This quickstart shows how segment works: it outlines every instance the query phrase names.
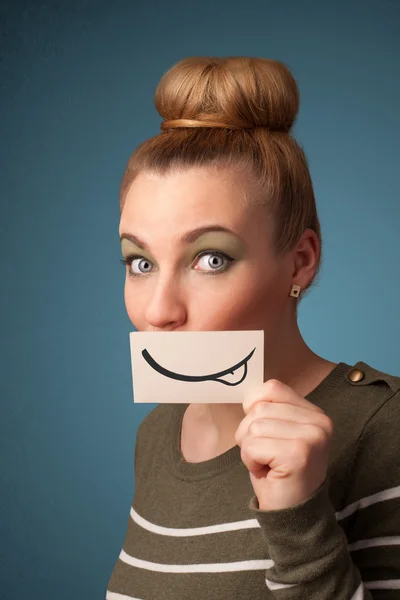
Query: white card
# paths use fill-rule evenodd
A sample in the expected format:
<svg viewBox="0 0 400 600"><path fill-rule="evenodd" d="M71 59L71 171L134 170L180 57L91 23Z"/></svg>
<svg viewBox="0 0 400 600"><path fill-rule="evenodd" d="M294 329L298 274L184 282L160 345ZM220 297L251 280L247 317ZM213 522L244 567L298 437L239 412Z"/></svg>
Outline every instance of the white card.
<svg viewBox="0 0 400 600"><path fill-rule="evenodd" d="M242 403L248 390L263 383L264 361L264 330L252 330L250 331L196 331L174 332L130 332L130 342L134 403Z"/></svg>

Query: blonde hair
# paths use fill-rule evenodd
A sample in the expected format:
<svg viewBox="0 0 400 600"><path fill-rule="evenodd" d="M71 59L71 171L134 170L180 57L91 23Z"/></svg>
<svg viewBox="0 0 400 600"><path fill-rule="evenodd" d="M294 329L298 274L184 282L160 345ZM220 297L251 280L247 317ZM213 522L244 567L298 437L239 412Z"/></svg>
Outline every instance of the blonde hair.
<svg viewBox="0 0 400 600"><path fill-rule="evenodd" d="M157 111L164 119L161 133L141 143L130 157L120 187L120 211L122 211L127 192L140 171L151 171L161 175L175 169L199 167L223 169L231 167L249 177L257 192L258 202L266 205L271 212L274 224L274 248L278 254L293 249L306 229L310 228L315 232L322 246L321 233L311 178L304 152L290 133L299 109L299 91L294 77L283 63L269 59L246 57L191 57L179 61L163 75L156 89L154 101ZM321 262L321 254L314 278L318 275Z"/></svg>

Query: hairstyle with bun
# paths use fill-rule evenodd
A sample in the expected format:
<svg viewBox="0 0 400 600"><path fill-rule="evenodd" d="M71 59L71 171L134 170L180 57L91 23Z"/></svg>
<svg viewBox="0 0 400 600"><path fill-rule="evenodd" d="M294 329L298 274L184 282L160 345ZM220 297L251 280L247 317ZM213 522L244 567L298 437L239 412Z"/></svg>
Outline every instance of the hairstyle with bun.
<svg viewBox="0 0 400 600"><path fill-rule="evenodd" d="M274 247L279 254L293 249L307 227L316 233L322 247L320 226L309 169L304 152L290 133L299 109L299 91L293 75L283 63L270 59L247 57L189 57L178 62L163 75L156 89L154 100L156 109L164 120L161 126L161 133L141 143L130 156L120 188L120 211L122 211L126 195L137 174L142 171L151 171L164 176L169 170L193 167L220 168L234 167L249 178L257 192L257 202L266 206L271 213L275 231ZM314 280L319 272L321 256Z"/></svg>

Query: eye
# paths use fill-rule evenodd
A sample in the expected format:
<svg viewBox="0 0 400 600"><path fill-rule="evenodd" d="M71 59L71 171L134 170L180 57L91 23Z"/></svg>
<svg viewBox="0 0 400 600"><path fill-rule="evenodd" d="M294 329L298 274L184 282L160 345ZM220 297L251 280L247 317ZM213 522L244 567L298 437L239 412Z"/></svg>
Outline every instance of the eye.
<svg viewBox="0 0 400 600"><path fill-rule="evenodd" d="M151 271L152 265L151 261L145 258L134 258L131 263L131 269L133 273L147 273ZM135 267L137 267L139 271L135 271Z"/></svg>
<svg viewBox="0 0 400 600"><path fill-rule="evenodd" d="M194 269L209 274L214 274L226 271L229 267L230 264L234 259L222 252L218 251L207 250L198 255L197 260L194 266ZM133 277L145 275L152 272L153 268L153 263L148 259L138 255L131 255L121 259L121 263L129 267L128 274Z"/></svg>
<svg viewBox="0 0 400 600"><path fill-rule="evenodd" d="M153 265L152 265L151 261L146 258L139 256L129 256L121 260L122 263L129 266L129 274L133 276L143 274L150 273Z"/></svg>
<svg viewBox="0 0 400 600"><path fill-rule="evenodd" d="M224 253L215 251L208 250L200 254L194 268L197 270L201 270L209 273L225 271L229 266L233 259Z"/></svg>

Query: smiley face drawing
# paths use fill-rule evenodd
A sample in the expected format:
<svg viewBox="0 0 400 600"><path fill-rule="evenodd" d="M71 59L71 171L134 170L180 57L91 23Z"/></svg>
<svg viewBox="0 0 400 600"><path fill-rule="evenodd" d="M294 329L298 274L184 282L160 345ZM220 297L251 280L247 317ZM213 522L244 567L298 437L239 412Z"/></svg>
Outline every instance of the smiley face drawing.
<svg viewBox="0 0 400 600"><path fill-rule="evenodd" d="M236 364L222 371L212 374L195 376L182 374L171 371L165 368L155 361L146 348L142 350L142 355L146 362L157 372L169 378L181 381L191 382L214 381L229 386L236 386L243 382L247 375L247 364L255 352L256 348L254 348L246 357ZM234 375L235 371L240 370L243 366L243 373L241 377L238 381L232 381L221 378L228 375Z"/></svg>

